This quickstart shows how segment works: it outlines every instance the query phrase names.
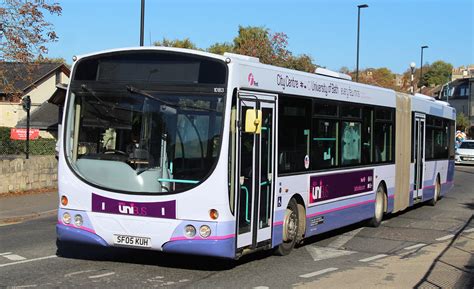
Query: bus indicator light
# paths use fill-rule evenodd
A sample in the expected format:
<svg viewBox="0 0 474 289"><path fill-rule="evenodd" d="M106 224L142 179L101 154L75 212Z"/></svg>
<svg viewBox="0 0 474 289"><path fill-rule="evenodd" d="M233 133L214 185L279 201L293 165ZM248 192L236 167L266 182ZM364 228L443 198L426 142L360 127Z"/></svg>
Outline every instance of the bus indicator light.
<svg viewBox="0 0 474 289"><path fill-rule="evenodd" d="M214 220L218 219L219 215L218 211L216 209L212 209L209 211L210 217L213 221Z"/></svg>
<svg viewBox="0 0 474 289"><path fill-rule="evenodd" d="M68 202L68 198L64 195L62 195L61 198L61 203L63 206L67 206Z"/></svg>

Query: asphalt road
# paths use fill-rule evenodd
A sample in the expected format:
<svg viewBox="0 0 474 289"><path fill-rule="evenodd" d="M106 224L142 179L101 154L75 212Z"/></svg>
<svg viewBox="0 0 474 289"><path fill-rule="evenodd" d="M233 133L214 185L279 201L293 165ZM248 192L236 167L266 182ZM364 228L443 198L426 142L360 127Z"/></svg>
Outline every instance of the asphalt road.
<svg viewBox="0 0 474 289"><path fill-rule="evenodd" d="M456 167L455 189L435 206L419 205L400 214L388 217L379 228L371 228L358 224L307 240L287 257L274 256L269 252L262 252L244 257L237 261L228 261L192 256L169 255L156 252L123 249L101 250L84 247L74 247L73 253L63 256L56 256L55 231L56 217L45 217L16 224L0 226L0 287L33 288L74 287L97 288L101 287L136 288L165 287L198 288L328 288L377 288L390 287L405 288L414 286L444 288L474 288L474 222L472 218L474 210L474 167Z"/></svg>

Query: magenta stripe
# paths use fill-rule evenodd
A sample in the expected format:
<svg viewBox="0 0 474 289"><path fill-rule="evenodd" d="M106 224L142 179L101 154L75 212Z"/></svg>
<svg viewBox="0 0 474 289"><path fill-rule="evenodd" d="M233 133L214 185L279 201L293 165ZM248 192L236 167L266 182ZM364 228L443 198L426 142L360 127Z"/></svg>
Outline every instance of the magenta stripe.
<svg viewBox="0 0 474 289"><path fill-rule="evenodd" d="M183 237L185 236L173 237L169 240L171 241L188 240L222 240L232 238L236 237L235 236L235 234L228 234L230 235L218 236L211 236L207 238L198 237L198 236L191 238Z"/></svg>
<svg viewBox="0 0 474 289"><path fill-rule="evenodd" d="M94 230L83 226L79 227L76 226L71 224L66 224L59 220L58 219L58 224L59 224L69 227L73 228L80 229L96 234L96 232Z"/></svg>
<svg viewBox="0 0 474 289"><path fill-rule="evenodd" d="M283 221L278 221L280 222L275 222L274 221L273 226L278 226L283 225Z"/></svg>
<svg viewBox="0 0 474 289"><path fill-rule="evenodd" d="M326 214L332 212L341 210L346 209L353 207L362 205L375 202L375 200L368 200L366 201L365 201L357 203L344 206L336 208L331 209L324 211L319 212L308 215L307 216L307 217L311 217L319 215Z"/></svg>

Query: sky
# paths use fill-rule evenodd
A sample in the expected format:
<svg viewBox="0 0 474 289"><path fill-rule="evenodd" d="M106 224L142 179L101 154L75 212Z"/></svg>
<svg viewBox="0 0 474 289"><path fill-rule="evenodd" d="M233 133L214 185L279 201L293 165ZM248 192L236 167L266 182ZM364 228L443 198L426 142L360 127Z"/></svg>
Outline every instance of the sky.
<svg viewBox="0 0 474 289"><path fill-rule="evenodd" d="M415 62L418 68L420 61L420 46L428 45L423 58L424 65L441 59L456 66L474 64L474 0L311 0L146 0L145 13L145 46L162 39L183 39L187 37L200 48L207 48L217 42L231 42L237 34L239 26L262 26L273 32L285 32L289 37L289 49L294 55L309 54L315 63L333 70L338 70L344 66L354 70L356 65L357 16L357 5L368 3L369 7L361 10L359 69L386 67L397 73L401 73L408 69L411 62ZM73 56L114 48L139 46L141 0L55 0L63 7L62 16L47 16L47 20L53 24L59 37L58 42L49 45L49 57L62 57L70 64Z"/></svg>

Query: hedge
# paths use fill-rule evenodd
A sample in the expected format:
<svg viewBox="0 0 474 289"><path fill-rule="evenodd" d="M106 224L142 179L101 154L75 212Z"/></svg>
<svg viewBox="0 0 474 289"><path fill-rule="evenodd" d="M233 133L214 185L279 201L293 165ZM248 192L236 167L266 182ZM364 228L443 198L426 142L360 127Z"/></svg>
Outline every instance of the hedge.
<svg viewBox="0 0 474 289"><path fill-rule="evenodd" d="M26 149L26 141L20 140L10 140L10 127L0 127L0 155L13 155L24 154ZM35 140L30 140L29 146L29 150L31 155L55 155L56 139L48 139L40 138Z"/></svg>

